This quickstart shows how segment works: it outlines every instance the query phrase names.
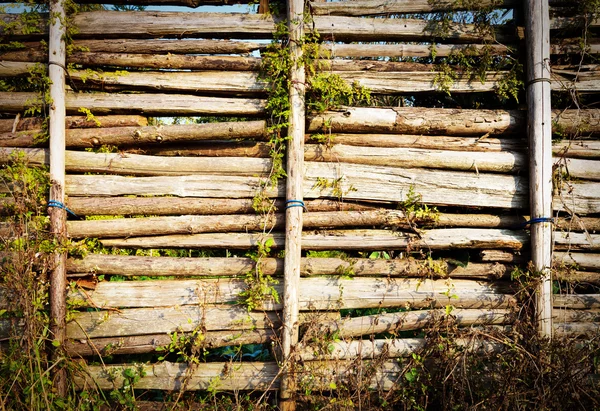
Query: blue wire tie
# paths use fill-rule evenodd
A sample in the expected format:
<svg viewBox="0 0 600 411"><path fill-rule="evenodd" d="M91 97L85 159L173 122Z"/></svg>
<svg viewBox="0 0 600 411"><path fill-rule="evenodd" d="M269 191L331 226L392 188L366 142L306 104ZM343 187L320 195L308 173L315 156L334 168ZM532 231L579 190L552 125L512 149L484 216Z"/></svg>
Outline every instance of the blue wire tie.
<svg viewBox="0 0 600 411"><path fill-rule="evenodd" d="M59 208L64 210L71 215L76 218L79 218L75 213L63 204L63 203L56 200L49 200L47 206L50 207L54 207Z"/></svg>
<svg viewBox="0 0 600 411"><path fill-rule="evenodd" d="M537 217L539 218L534 218L527 221L528 222L523 223L522 228L524 228L528 226L529 225L540 223L551 222L549 223L554 223L554 218L548 217Z"/></svg>
<svg viewBox="0 0 600 411"><path fill-rule="evenodd" d="M304 202L300 200L287 200L285 209L291 208L294 207L302 207L304 211L308 211L306 207Z"/></svg>

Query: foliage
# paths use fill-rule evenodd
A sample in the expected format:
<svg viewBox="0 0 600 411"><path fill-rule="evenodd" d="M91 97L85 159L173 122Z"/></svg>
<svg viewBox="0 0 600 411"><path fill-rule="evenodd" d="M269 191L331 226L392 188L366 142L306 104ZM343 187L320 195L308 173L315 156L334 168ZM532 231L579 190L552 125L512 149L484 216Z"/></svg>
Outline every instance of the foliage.
<svg viewBox="0 0 600 411"><path fill-rule="evenodd" d="M71 374L79 371L78 367L65 357L51 333L48 303L48 276L53 267L53 252L61 247L50 233L46 209L49 181L47 169L38 167L29 167L22 153L12 155L11 162L0 169L0 185L9 189L9 195L1 200L7 201L5 222L11 234L0 241L0 284L7 291L3 296L6 309L0 310L0 316L6 326L2 328L3 337L9 337L0 354L0 404L3 409L43 410L66 409L97 410L105 403L102 396L93 389L77 393L70 390L66 398L59 397L53 389L53 370L64 368ZM53 345L57 353L53 358L49 354L49 349Z"/></svg>
<svg viewBox="0 0 600 411"><path fill-rule="evenodd" d="M477 48L470 46L453 50L448 57L442 58L438 57L434 43L431 47L431 59L438 62L434 69L437 73L434 79L434 85L440 90L449 95L452 86L459 77L467 78L471 81L485 82L489 72L503 72L497 81L496 93L501 102L509 101L512 97L517 103L524 84L522 79L523 69L521 64L516 58L512 57L513 51L509 48L507 55L495 55L491 46L499 43L496 38L496 33L494 25L501 23L507 25L506 14L502 14L497 10L502 1L492 1L489 6L480 8L477 0L454 0L452 4L458 8L472 11L452 11L436 12L429 16L427 29L433 37L444 39L448 37L453 30L462 29L469 25L473 25L474 29L472 34L484 40L483 47ZM438 4L439 0L429 0L430 4L434 6Z"/></svg>
<svg viewBox="0 0 600 411"><path fill-rule="evenodd" d="M246 306L249 311L257 309L261 309L262 304L266 298L271 298L276 304L280 302L279 296L273 285L279 282L271 276L263 272L262 260L268 256L275 241L270 237L263 241L258 241L258 250L248 252L246 255L254 261L254 268L247 273L245 279L247 288L239 294L239 299L240 303Z"/></svg>

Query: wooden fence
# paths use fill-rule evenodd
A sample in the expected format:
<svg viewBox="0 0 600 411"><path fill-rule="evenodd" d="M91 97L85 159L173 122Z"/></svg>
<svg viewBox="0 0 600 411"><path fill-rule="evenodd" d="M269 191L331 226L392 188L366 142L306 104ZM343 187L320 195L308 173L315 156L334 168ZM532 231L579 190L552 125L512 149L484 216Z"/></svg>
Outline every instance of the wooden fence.
<svg viewBox="0 0 600 411"><path fill-rule="evenodd" d="M169 390L205 390L211 387L220 390L277 390L290 374L300 382L325 360L373 359L384 354L387 361L370 383L389 390L402 372L394 358L410 355L425 343L422 338L376 338L372 336L421 329L441 315L450 315L459 326L510 326L518 299L510 275L515 266L525 267L530 255L527 111L513 101L501 109L493 93L504 84L508 71L486 72L482 79L458 70L444 91L439 88L440 65L420 62L434 53L439 58L464 50L523 58L519 2L505 0L499 8L513 11L516 21L494 26L494 43L471 24L452 23L442 38L431 30L431 2L310 2L311 22L304 29L318 31L322 40L320 70L368 88L377 104L339 107L320 113L307 112L303 158L287 177L299 176L305 208L301 222L301 253L296 301L288 301L283 282L286 241L286 179L264 186L272 169L268 108L269 81L260 75L262 56L280 18L274 14L143 11L94 11L74 15L73 51L67 56L65 104L65 204L77 217L66 221L66 235L74 241L96 238L102 252L67 258L68 306L77 307L67 320L64 347L69 354L87 359L95 356L152 353L171 342L174 334L201 336L204 349L251 344L280 344L281 330L316 326L339 337L324 354L304 340L291 342L292 355L279 361L244 361L225 373L229 362L207 362L197 366L166 361L144 365L146 373L135 388ZM554 178L553 281L562 288L552 295L552 331L556 337L597 334L600 327L600 145L600 110L566 103L552 110ZM585 57L600 51L600 44L591 42L582 54L575 40L582 33L583 21L559 5L551 10L551 89L555 96L588 95L599 92L598 66ZM9 163L13 152L22 151L31 165L49 165L49 143L37 143L43 120L21 115L39 95L17 90L0 92L0 162ZM17 27L4 38L25 43L23 48L0 53L0 78L27 77L33 67L50 61L39 42L47 37L47 21L40 21L39 33ZM77 379L109 390L122 381L110 369L121 370L127 365L85 365L90 377ZM259 277L277 292L256 300L251 310L237 304L250 282L248 275ZM269 213L256 213L253 206L260 191L273 204ZM298 305L298 322L286 324L281 312L290 304ZM447 94L450 109L428 105L426 97ZM0 183L0 209L7 209L13 189ZM143 4L199 6L195 1L139 1ZM267 244L274 250L253 260L245 254ZM164 118L209 118L210 122L164 122ZM459 108L472 95L481 102L478 109ZM0 319L0 333L6 335L13 321ZM588 33L598 33L598 20L586 22ZM2 223L0 231L5 238L12 236L10 225ZM3 22L18 22L18 15L2 15ZM439 215L423 210L438 207ZM0 309L10 309L2 299Z"/></svg>

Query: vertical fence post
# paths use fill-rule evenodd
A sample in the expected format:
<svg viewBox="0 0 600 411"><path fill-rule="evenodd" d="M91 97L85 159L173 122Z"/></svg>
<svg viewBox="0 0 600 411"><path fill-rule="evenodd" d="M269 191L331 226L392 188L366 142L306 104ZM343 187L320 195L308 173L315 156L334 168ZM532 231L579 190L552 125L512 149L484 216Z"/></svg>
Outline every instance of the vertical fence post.
<svg viewBox="0 0 600 411"><path fill-rule="evenodd" d="M526 84L528 111L528 129L530 160L530 166L531 252L534 269L542 275L541 282L537 291L537 319L541 335L552 338L552 287L551 274L552 252L552 142L550 68L550 32L548 0L527 0L525 4L525 29L527 62L526 67Z"/></svg>
<svg viewBox="0 0 600 411"><path fill-rule="evenodd" d="M304 8L304 0L289 0L287 13L290 42L290 54L292 61L292 66L290 76L290 124L288 130L288 135L286 201L286 232L284 267L283 321L282 336L282 352L283 370L280 393L280 406L283 411L294 410L296 406L294 397L295 387L295 379L292 353L293 347L298 341L298 293L300 274L300 270L303 200L303 172L305 117L304 95L305 89L305 74L304 67L299 64L302 52L302 48L300 42L303 36Z"/></svg>
<svg viewBox="0 0 600 411"><path fill-rule="evenodd" d="M65 24L66 18L63 0L52 0L50 7L49 52L48 64L49 70L51 103L49 113L50 155L50 185L49 204L49 213L52 232L59 245L63 245L66 238L66 210L61 206L64 202L65 168L65 71L66 67ZM50 277L50 288L49 295L52 338L62 347L66 334L66 253L60 247L55 256L55 265ZM66 396L66 372L60 366L55 376L55 386L60 396Z"/></svg>

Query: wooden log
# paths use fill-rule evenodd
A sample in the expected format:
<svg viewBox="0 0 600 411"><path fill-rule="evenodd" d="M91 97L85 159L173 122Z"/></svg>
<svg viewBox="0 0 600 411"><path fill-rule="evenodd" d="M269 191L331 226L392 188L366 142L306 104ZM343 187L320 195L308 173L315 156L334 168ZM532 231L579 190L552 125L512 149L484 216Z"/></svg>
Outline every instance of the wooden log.
<svg viewBox="0 0 600 411"><path fill-rule="evenodd" d="M190 367L184 363L176 363L163 362L156 364L140 365L145 375L135 385L135 389L178 391L185 387L185 391L205 391L210 388L220 391L259 391L275 390L279 388L279 380L277 379L279 368L277 362L245 362L232 367L230 362L208 362L199 367ZM100 366L86 365L80 376L74 378L73 383L80 389L93 386L103 390L113 390L114 386L121 387L124 383L123 371L131 367L130 363L126 365L116 365ZM115 375L116 379L106 376Z"/></svg>
<svg viewBox="0 0 600 411"><path fill-rule="evenodd" d="M260 231L265 227L282 229L284 220L283 215L274 213L271 217L249 214L237 214L232 215L209 215L203 216L183 215L175 217L161 217L76 221L67 222L68 233L72 238L93 237L104 238L175 234L190 234L208 232L237 232ZM381 209L377 210L313 211L306 215L305 228L339 228L385 226L411 230L412 226L401 211L395 210ZM438 214L436 221L425 221L424 225L432 227L491 228L506 228L516 230L523 228L527 225L528 217L506 216L498 216L483 214ZM411 224L419 224L418 218ZM581 231L574 228L571 232ZM599 225L598 219L592 219Z"/></svg>
<svg viewBox="0 0 600 411"><path fill-rule="evenodd" d="M164 156L186 156L190 157L197 156L224 157L244 157L269 158L271 149L267 143L250 141L211 141L204 144L199 144L179 145L162 147L158 146L153 146L148 148L144 148L144 153L153 155Z"/></svg>
<svg viewBox="0 0 600 411"><path fill-rule="evenodd" d="M147 118L139 115L115 115L113 116L94 116L94 119L89 119L85 116L66 116L65 125L66 129L77 128L122 127L144 127L148 125ZM19 116L13 120L11 119L0 119L0 133L9 133L19 131L33 130L37 131L42 129L43 119L39 117L30 117L22 118Z"/></svg>
<svg viewBox="0 0 600 411"><path fill-rule="evenodd" d="M224 40L197 40L193 39L179 40L162 39L158 40L115 39L103 40L76 40L72 41L75 51L67 60L71 63L78 63L77 57L84 53L147 54L217 54L226 55L237 54L246 55L267 47L266 43ZM432 46L427 44L388 44L368 43L354 44L322 43L321 48L321 56L325 58L350 57L356 58L365 57L431 57ZM459 53L468 53L476 55L485 52L494 55L505 55L510 51L507 46L496 44L436 44L435 49L436 56L443 57ZM0 59L10 61L33 62L42 62L46 61L46 55L42 51L39 43L25 42L25 49L0 53ZM562 41L551 45L551 51L552 55L578 54L582 51L580 47L575 41ZM600 53L600 44L588 44L590 54ZM82 61L88 58L81 56Z"/></svg>
<svg viewBox="0 0 600 411"><path fill-rule="evenodd" d="M345 200L378 200L388 202L404 202L410 187L421 196L424 203L446 205L462 205L490 207L523 208L527 203L524 197L527 183L519 177L418 169L403 169L390 167L366 166L347 164L307 163L307 169L305 173L304 194L305 198L329 197L339 198L340 192ZM254 197L257 192L260 182L258 178L243 178L235 176L206 176L148 177L128 178L117 176L103 176L71 175L67 178L67 193L71 196L168 195L183 197L202 197L233 198ZM282 193L282 186L267 190L266 195L280 197ZM590 200L582 205L589 209L595 209L596 195L592 192ZM323 189L318 185L318 181L337 181L336 186Z"/></svg>
<svg viewBox="0 0 600 411"><path fill-rule="evenodd" d="M244 276L256 266L250 258L198 258L123 256L95 254L90 254L80 259L71 258L67 260L67 269L69 273L105 275L143 276ZM463 267L437 259L434 264L439 268L438 272L430 273L431 269L425 261L410 259L396 259L392 260L372 259L310 258L302 258L300 269L302 276L330 275L339 275L350 272L355 276L422 277L428 275L439 277L482 279L500 279L506 275L507 267L500 264L486 264L470 263ZM261 260L261 270L266 275L279 276L283 274L283 259L266 258Z"/></svg>
<svg viewBox="0 0 600 411"><path fill-rule="evenodd" d="M566 218L560 217L555 220L555 225L557 229L568 231L580 232L584 232L597 233L600 229L600 218L596 217L581 217L575 215Z"/></svg>
<svg viewBox="0 0 600 411"><path fill-rule="evenodd" d="M354 133L352 132L368 133L459 135L480 136L486 134L496 134L522 131L524 118L523 114L517 111L485 110L434 109L420 108L346 108L340 111L328 112L310 117L308 127L309 132Z"/></svg>
<svg viewBox="0 0 600 411"><path fill-rule="evenodd" d="M114 176L68 175L67 180L67 195L72 196L87 196L91 195L98 196L132 195L153 196L171 195L181 197L226 198L253 198L259 190L261 179L257 177L225 176L213 175L209 176L201 175L194 176L144 177L133 178L120 176ZM283 197L283 187L267 188L266 196Z"/></svg>
<svg viewBox="0 0 600 411"><path fill-rule="evenodd" d="M547 62L550 58L550 34L549 7L547 2L529 0L525 1L525 29L527 66L526 71L527 86L526 91L528 108L527 127L530 151L529 174L531 182L529 186L530 196L530 212L533 219L548 219L552 217L553 205L552 179L553 171L552 155L551 90L551 73ZM552 338L552 281L551 277L552 253L552 226L550 221L543 221L531 225L531 259L535 272L540 273L540 279L536 294L536 319L540 334L547 338ZM544 78L549 81L537 81Z"/></svg>
<svg viewBox="0 0 600 411"><path fill-rule="evenodd" d="M502 248L520 250L528 240L528 234L516 231L492 229L438 229L428 231L419 238L415 235L387 230L342 230L317 233L303 232L303 238L304 248L311 250L331 250L334 244L336 249L347 250L379 250L404 248L409 247L414 250L423 247L431 249L464 248ZM189 235L172 235L149 237L135 237L119 239L105 239L100 241L104 246L126 248L191 248L196 249L209 248L246 249L257 246L258 242L264 239L273 238L273 247L279 249L283 247L284 239L280 233L270 235L246 233L206 233Z"/></svg>
<svg viewBox="0 0 600 411"><path fill-rule="evenodd" d="M338 16L313 16L314 27L323 39L339 41L425 41L432 39L434 33L430 22L420 19L399 19L361 18ZM473 24L464 24L450 23L445 33L442 43L481 43L492 39L491 35L482 35ZM495 38L502 43L514 41L514 37L496 28Z"/></svg>
<svg viewBox="0 0 600 411"><path fill-rule="evenodd" d="M128 307L138 308L167 307L190 305L202 305L235 304L239 298L239 294L247 288L245 280L235 279L207 279L203 280L165 280L114 282L100 281L93 290L78 289L70 292L68 298L71 303L81 307L111 308ZM270 310L281 306L266 295L263 306ZM282 287L275 285L279 293Z"/></svg>
<svg viewBox="0 0 600 411"><path fill-rule="evenodd" d="M379 201L396 203L405 201L410 187L421 196L422 203L438 205L458 205L512 208L522 209L527 206L526 193L526 181L517 176L513 176L419 169L404 169L391 167L320 163L308 162L305 167L304 198L330 197L353 201ZM72 196L171 195L182 197L225 198L255 197L260 183L259 178L215 175L180 176L127 178L119 176L109 176L69 175L67 179L67 194ZM585 214L600 212L600 184L577 182L572 184L568 191L561 194L563 201L555 201L555 209L562 210L568 208L576 213ZM267 190L266 195L282 197L282 186ZM323 188L323 181L329 182L329 188Z"/></svg>
<svg viewBox="0 0 600 411"><path fill-rule="evenodd" d="M401 339L385 339L365 340L343 341L335 341L328 346L328 352L319 352L319 349L311 346L302 346L299 354L302 361L329 360L346 360L391 358L408 357L416 353L425 346L425 339L403 338ZM458 346L464 346L467 351L474 353L482 352L491 353L500 351L504 348L502 344L497 342L469 340L467 339L461 339L456 341ZM339 373L335 370L335 374Z"/></svg>
<svg viewBox="0 0 600 411"><path fill-rule="evenodd" d="M561 42L556 39L552 39L557 43L551 44L550 49L551 54L555 55L576 54L581 54L581 46L574 41L569 41ZM596 54L600 53L600 44L596 43L588 44L586 49L589 49L589 54Z"/></svg>
<svg viewBox="0 0 600 411"><path fill-rule="evenodd" d="M106 72L90 75L87 71L71 70L69 73L72 80L78 84L78 88L97 89L104 91L137 90L149 90L184 93L193 92L201 94L256 95L264 94L267 90L267 83L259 78L258 72L244 71L204 71L200 72L178 71L145 71L139 72L129 71L124 74L116 72Z"/></svg>
<svg viewBox="0 0 600 411"><path fill-rule="evenodd" d="M600 270L600 254L585 253L569 252L554 252L554 261L558 264L573 265L580 269L585 270L594 270L592 271Z"/></svg>
<svg viewBox="0 0 600 411"><path fill-rule="evenodd" d="M159 116L177 115L182 116L188 115L255 116L264 113L265 101L258 99L249 99L169 94L116 94L94 93L68 93L66 97L66 108L68 113L78 113L81 107L87 108L95 114L140 114ZM36 93L24 92L0 92L0 112L21 112L36 100Z"/></svg>
<svg viewBox="0 0 600 411"><path fill-rule="evenodd" d="M559 168L563 172L567 173L571 177L579 179L591 180L596 181L600 180L600 161L596 160L579 159L571 158L555 158L554 161L555 167Z"/></svg>
<svg viewBox="0 0 600 411"><path fill-rule="evenodd" d="M563 294L557 294L553 296L553 307L558 308L581 309L600 309L600 294L571 294L567 295Z"/></svg>
<svg viewBox="0 0 600 411"><path fill-rule="evenodd" d="M93 197L70 197L67 201L67 206L78 215L167 215L204 214L208 215L225 214L238 214L255 213L252 199L195 198L157 197L153 198L143 197L115 197L111 198ZM317 212L330 211L356 211L377 209L373 206L325 199L318 199L304 202L309 210ZM284 200L273 200L275 209L282 209L284 205Z"/></svg>
<svg viewBox="0 0 600 411"><path fill-rule="evenodd" d="M427 150L439 150L495 153L500 152L518 152L526 150L526 144L519 140L513 139L503 139L487 138L482 140L477 138L463 137L423 136L399 135L385 135L337 134L330 137L328 142L323 142L323 136L318 134L314 136L306 136L306 142L317 143L321 140L320 146L306 146L305 150L324 152L329 144L334 144L333 149L338 145L345 145L361 147L392 148L411 148ZM207 141L206 143L161 147L151 146L143 149L144 153L165 156L219 156L242 157L269 157L269 148L266 143L246 142L229 142ZM305 161L311 158L305 156Z"/></svg>
<svg viewBox="0 0 600 411"><path fill-rule="evenodd" d="M65 151L65 167L68 172L95 172L122 175L154 176L159 175L194 175L220 173L228 175L249 176L267 176L271 168L271 159L237 157L233 158L223 157L162 157L120 153L99 153L75 151ZM30 165L43 165L48 163L49 153L47 149L12 148L0 148L0 163L8 163L14 152L25 153L25 158Z"/></svg>
<svg viewBox="0 0 600 411"><path fill-rule="evenodd" d="M593 337L597 336L600 331L600 323L586 322L584 323L559 323L554 325L554 333L561 336L566 337L578 337L587 335L588 336Z"/></svg>
<svg viewBox="0 0 600 411"><path fill-rule="evenodd" d="M553 129L558 130L565 135L591 135L599 133L600 129L600 110L553 110L552 113Z"/></svg>
<svg viewBox="0 0 600 411"><path fill-rule="evenodd" d="M239 13L203 13L201 20L194 14L182 12L131 12L93 11L95 12L78 13L73 22L74 26L78 27L77 38L122 38L201 37L247 39L251 38L270 39L278 19L271 16ZM334 38L339 41L424 41L433 35L428 21L417 19L393 19L359 18L336 16L314 16L314 28L326 39ZM480 43L486 40L495 40L504 43L514 40L514 36L509 35L500 30L495 33L495 39L490 36L481 36L475 25L452 23L446 33L445 42ZM39 34L30 30L24 31L14 16L3 14L2 18L8 25L17 24L10 34L17 40L40 38L46 31L44 18L40 20ZM559 27L566 22L557 21L553 27ZM6 34L3 29L0 34Z"/></svg>
<svg viewBox="0 0 600 411"><path fill-rule="evenodd" d="M496 8L512 7L516 5L516 1L504 0L500 2L491 0L485 0L466 7L462 4L449 0L437 1L433 3L427 0L413 0L409 2L403 1L359 0L352 1L342 1L333 3L319 2L312 1L310 4L312 14L317 15L324 15L359 16L402 13L423 13L437 11L464 10L472 10L473 8L482 9L492 6Z"/></svg>
<svg viewBox="0 0 600 411"><path fill-rule="evenodd" d="M435 65L426 63L421 63L406 61L400 61L362 60L335 59L330 56L317 60L316 65L317 71L334 72L420 72L427 72L435 70Z"/></svg>
<svg viewBox="0 0 600 411"><path fill-rule="evenodd" d="M414 108L410 107L400 108L358 108L354 107L312 116L309 120L308 127L309 132L356 133L424 134L437 135L445 135L482 136L488 134L500 134L521 132L525 130L525 117L523 112L517 111ZM600 110L553 110L553 120L563 133L571 135L578 133L582 125L587 133L600 133Z"/></svg>
<svg viewBox="0 0 600 411"><path fill-rule="evenodd" d="M568 282L573 283L584 283L591 284L600 285L600 273L594 272L577 271L573 271L553 270L553 279L555 280Z"/></svg>
<svg viewBox="0 0 600 411"><path fill-rule="evenodd" d="M172 308L137 308L111 311L78 312L73 315L73 320L67 324L67 336L72 339L79 340L91 338L131 336L157 334L166 334L176 332L191 332L199 327L203 327L207 331L234 331L258 329L274 329L280 321L275 313L263 312L265 313L249 312L243 307L233 306L219 307L185 306Z"/></svg>
<svg viewBox="0 0 600 411"><path fill-rule="evenodd" d="M581 158L600 159L600 141L596 140L568 140L553 143L553 147L552 150L554 155L558 157L577 158Z"/></svg>
<svg viewBox="0 0 600 411"><path fill-rule="evenodd" d="M168 54L146 54L154 51L146 50L144 54L116 53L98 52L94 53L86 52L76 52L71 54L68 62L93 67L103 66L135 68L168 69L203 70L246 71L258 71L261 66L261 59L256 57L228 56L207 56ZM256 78L252 81L256 82Z"/></svg>
<svg viewBox="0 0 600 411"><path fill-rule="evenodd" d="M182 12L129 12L97 11L96 12L78 13L74 19L73 23L79 30L77 37L82 38L158 38L176 35L180 38L187 37L199 37L247 39L252 38L270 39L278 19L270 15L264 15L241 13L203 13L200 19L197 14Z"/></svg>
<svg viewBox="0 0 600 411"><path fill-rule="evenodd" d="M248 4L248 1L242 0L236 0L232 1L228 0L109 0L111 1L105 0L99 2L92 0L81 0L78 2L85 4L106 4L133 5L150 6L154 5L159 6L175 6L195 8L199 6L205 6L209 5L218 6L223 6L241 4Z"/></svg>
<svg viewBox="0 0 600 411"><path fill-rule="evenodd" d="M504 308L516 302L511 284L503 281L490 282L461 279L421 279L399 278L387 279L368 277L345 278L336 276L334 277L320 277L300 278L298 293L299 308L304 311L383 307L400 307L405 305L417 308L454 306L458 308ZM138 308L196 306L208 307L221 304L232 304L238 302L240 292L248 288L243 279L222 279L132 281L118 282L99 282L94 290L76 290L69 293L68 300L80 307L87 307L115 309L121 307ZM282 309L282 304L277 302L269 295L265 295L265 299L260 302L260 309L271 311ZM97 321L102 312L81 312L75 317L93 318ZM281 296L283 287L278 284L270 284ZM147 329L143 334L160 332ZM137 335L120 333L111 335ZM101 336L94 334L89 337ZM79 326L83 322L78 320ZM109 332L116 332L115 328ZM170 326L180 325L176 323Z"/></svg>
<svg viewBox="0 0 600 411"><path fill-rule="evenodd" d="M403 331L415 330L424 328L435 321L444 319L462 326L479 325L502 324L510 323L510 311L505 309L485 310L455 309L448 316L438 310L425 310L378 314L344 319L337 321L331 321L320 324L321 331L338 335L342 338L346 338L383 333L395 333Z"/></svg>
<svg viewBox="0 0 600 411"><path fill-rule="evenodd" d="M560 250L600 250L600 234L577 233L554 232L554 243L556 248Z"/></svg>
<svg viewBox="0 0 600 411"><path fill-rule="evenodd" d="M99 354L108 355L143 354L145 353L156 352L157 348L169 345L172 340L172 336L168 334L152 334L150 335L110 337L74 340L69 338L65 343L65 349L68 354L72 356L96 356ZM203 333L203 346L209 349L233 345L237 346L247 344L262 344L271 342L275 337L275 331L267 329L258 329L254 330L224 331L210 331Z"/></svg>
<svg viewBox="0 0 600 411"><path fill-rule="evenodd" d="M479 252L482 262L491 262L513 264L522 264L526 263L528 259L519 253L509 251L501 250L483 250Z"/></svg>
<svg viewBox="0 0 600 411"><path fill-rule="evenodd" d="M27 62L47 62L47 53L43 50L40 42L21 42L22 47L16 49L0 52L0 59L4 61Z"/></svg>
<svg viewBox="0 0 600 411"><path fill-rule="evenodd" d="M420 72L403 72L347 71L338 71L338 75L347 82L351 84L357 83L369 89L374 94L391 94L445 91L435 82L440 73L434 71ZM448 92L455 93L466 93L495 91L503 80L506 74L505 72L487 72L483 82L480 78L469 75L458 73L456 78L448 87ZM595 92L600 89L598 78L578 78L572 81L557 75L552 76L551 89L555 91L561 91L576 90L582 92Z"/></svg>
<svg viewBox="0 0 600 411"><path fill-rule="evenodd" d="M440 74L433 71L421 72L340 72L336 73L349 84L357 83L364 87L368 88L373 94L392 94L411 93L434 92L446 92L434 81ZM504 73L500 72L490 72L486 76L484 81L467 75L458 74L456 78L449 87L449 92L454 93L489 92L495 90L503 77Z"/></svg>
<svg viewBox="0 0 600 411"><path fill-rule="evenodd" d="M305 160L310 161L340 162L358 164L385 166L400 166L408 168L417 167L472 171L483 171L503 173L514 173L526 167L526 159L524 154L508 151L484 153L441 150L433 150L416 148L368 147L360 147L341 144L335 144L332 148L319 145L306 145L305 150ZM573 171L578 174L580 169Z"/></svg>
<svg viewBox="0 0 600 411"><path fill-rule="evenodd" d="M285 215L277 213L268 216L247 214L203 216L157 217L101 220L73 221L67 222L67 231L71 238L93 237L100 238L145 236L175 234L190 234L208 232L242 232L281 229L285 226ZM374 210L370 211L350 211L312 212L307 214L304 226L308 228L368 227L380 225L409 229L410 225L403 212L396 210Z"/></svg>
<svg viewBox="0 0 600 411"><path fill-rule="evenodd" d="M553 311L553 317L556 323L563 322L561 323L583 322L583 323L590 322L600 322L600 309L590 309L586 310L580 309L558 309L554 308Z"/></svg>
<svg viewBox="0 0 600 411"><path fill-rule="evenodd" d="M598 183L586 182L578 182L576 183L568 182L563 184L563 188L554 197L553 206L555 210L565 211L572 215L574 213L580 215L598 213L600 212L600 201L598 198L600 195L600 186Z"/></svg>
<svg viewBox="0 0 600 411"><path fill-rule="evenodd" d="M16 77L26 75L28 75L32 69L36 66L37 63L12 61L2 60L0 63L0 77Z"/></svg>
<svg viewBox="0 0 600 411"><path fill-rule="evenodd" d="M566 30L580 29L586 26L595 28L599 27L600 23L600 19L596 18L587 19L583 14L582 16L568 17L554 17L550 20L549 24L549 28L552 30L568 29Z"/></svg>
<svg viewBox="0 0 600 411"><path fill-rule="evenodd" d="M114 145L118 146L156 144L184 143L204 140L251 139L257 139L261 140L266 138L266 123L263 119L253 121L236 121L200 124L185 124L137 127L120 127L85 130L68 130L67 135L67 146L72 147L97 147L103 145Z"/></svg>
<svg viewBox="0 0 600 411"><path fill-rule="evenodd" d="M156 53L169 54L220 54L224 55L237 54L249 54L255 51L265 49L267 44L254 41L250 42L246 41L218 40L208 39L198 40L194 39L178 40L169 39L149 40L123 39L87 40L79 40L75 39L74 44L75 48L87 52L125 53L140 54Z"/></svg>
<svg viewBox="0 0 600 411"><path fill-rule="evenodd" d="M517 176L497 175L473 172L445 171L422 169L407 169L379 166L370 166L342 163L319 163L312 162L306 163L305 180L305 197L341 197L348 200L361 200L403 202L410 188L420 195L423 202L428 204L463 205L510 208L524 208L528 203L525 197L527 190L526 181ZM323 181L330 182L328 188L323 187Z"/></svg>
<svg viewBox="0 0 600 411"><path fill-rule="evenodd" d="M436 221L423 223L428 226L441 227L471 227L500 228L517 229L524 228L528 220L527 216L503 215L479 214L457 214L441 213L436 216Z"/></svg>
<svg viewBox="0 0 600 411"><path fill-rule="evenodd" d="M488 152L517 151L524 151L528 145L521 139L498 138L486 137L487 138L465 137L439 136L409 135L405 134L352 134L336 133L329 136L325 134L331 144L340 144L344 145L368 147L411 148L438 150L461 151ZM307 136L307 142L316 143L316 137L323 139L322 134L316 134L316 136Z"/></svg>
<svg viewBox="0 0 600 411"><path fill-rule="evenodd" d="M70 78L77 83L80 89L86 88L99 89L107 91L126 90L160 90L180 92L193 91L217 94L232 93L240 95L265 93L268 86L266 82L260 79L258 73L238 70L253 68L246 66L236 67L234 63L220 62L214 62L215 67L209 67L207 63L200 63L190 69L220 70L224 71L186 72L164 72L160 71L128 72L122 75L117 72L105 72L91 75L86 71L70 70ZM403 72L391 71L393 67L387 67L386 71L355 71L342 71L334 72L348 83L357 83L369 89L374 94L388 94L443 91L435 81L439 73L431 71L421 72L407 71ZM489 72L484 82L468 75L458 75L457 79L449 86L449 91L457 93L486 92L495 90L505 73L501 72ZM571 85L580 91L597 91L596 79L581 79ZM553 83L553 90L564 90L564 80L556 79ZM152 63L153 59L147 59L134 66L146 65L153 68L161 62ZM116 59L115 65L127 65L125 59ZM18 74L28 73L25 69Z"/></svg>
<svg viewBox="0 0 600 411"><path fill-rule="evenodd" d="M396 44L340 44L335 43L324 43L320 46L321 54L324 58L351 57L351 58L370 57L431 57L432 49L432 45L422 44L406 44L402 43ZM452 54L463 53L467 53L480 54L489 51L494 55L503 55L507 54L509 50L507 46L502 45L460 44L435 44L435 54L440 57L447 57Z"/></svg>
<svg viewBox="0 0 600 411"><path fill-rule="evenodd" d="M66 25L62 23L66 18L65 2L60 0L51 3L48 10L55 17L49 21L49 40L48 47L49 61L54 62L48 66L49 88L49 102L50 100L48 129L50 150L49 157L49 206L52 201L62 205L65 200L65 124L66 120L65 85L65 71L62 67L66 66ZM49 277L50 330L52 341L54 347L62 347L66 338L66 316L67 312L66 291L67 286L66 267L67 251L61 247L57 247L52 256L52 267ZM50 228L55 244L62 245L66 243L66 210L62 207L48 207ZM54 371L54 385L59 397L65 397L67 393L67 378L66 369L61 367ZM63 357L59 349L55 349L51 356L55 361Z"/></svg>

